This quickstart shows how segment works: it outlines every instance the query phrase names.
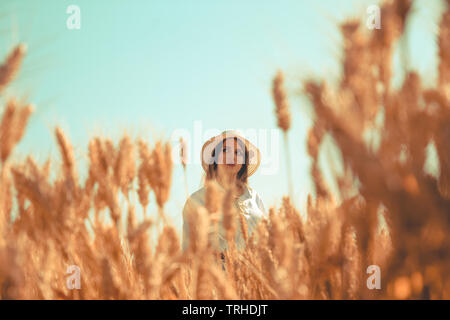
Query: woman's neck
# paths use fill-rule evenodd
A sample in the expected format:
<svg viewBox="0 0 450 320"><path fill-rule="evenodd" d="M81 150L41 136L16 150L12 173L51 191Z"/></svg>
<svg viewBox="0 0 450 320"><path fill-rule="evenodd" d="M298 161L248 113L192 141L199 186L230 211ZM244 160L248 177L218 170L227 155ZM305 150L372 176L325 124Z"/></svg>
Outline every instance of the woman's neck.
<svg viewBox="0 0 450 320"><path fill-rule="evenodd" d="M235 183L235 181L234 177L227 175L223 173L218 172L216 176L216 180L220 186L221 186L225 189L227 188L229 184L234 183Z"/></svg>
<svg viewBox="0 0 450 320"><path fill-rule="evenodd" d="M232 183L232 184L235 188L236 196L237 197L241 196L244 192L245 190L245 185L238 180L236 179L232 179L228 177L226 178L220 177L219 174L216 178L216 180L220 186L224 189L228 189L229 184Z"/></svg>

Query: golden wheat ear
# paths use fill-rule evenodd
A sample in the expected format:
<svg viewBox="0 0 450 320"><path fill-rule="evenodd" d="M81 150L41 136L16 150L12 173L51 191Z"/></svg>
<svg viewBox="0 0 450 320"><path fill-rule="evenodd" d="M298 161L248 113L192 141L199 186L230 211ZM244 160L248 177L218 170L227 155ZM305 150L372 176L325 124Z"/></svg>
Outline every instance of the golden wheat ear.
<svg viewBox="0 0 450 320"><path fill-rule="evenodd" d="M24 44L18 44L12 51L4 63L0 68L0 94L16 76L19 70L28 47Z"/></svg>

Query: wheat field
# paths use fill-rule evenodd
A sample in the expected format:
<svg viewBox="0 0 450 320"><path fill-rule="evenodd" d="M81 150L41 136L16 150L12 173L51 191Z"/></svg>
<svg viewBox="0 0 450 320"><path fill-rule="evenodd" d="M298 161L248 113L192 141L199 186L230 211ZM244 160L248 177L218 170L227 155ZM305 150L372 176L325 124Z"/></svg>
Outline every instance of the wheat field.
<svg viewBox="0 0 450 320"><path fill-rule="evenodd" d="M315 197L309 195L306 220L288 197L284 197L280 208L270 207L268 219L263 221L252 236L244 235L247 245L243 251L231 246L225 253L224 267L212 247L209 232L221 215L230 240L241 224L235 211L227 205L234 192L230 186L223 195L212 184L207 187L207 204L189 217L192 240L186 252L181 250L179 233L167 222L164 206L170 199L173 164L170 143L160 140L151 148L145 140L133 141L128 135L116 142L98 137L89 142L89 175L81 182L71 142L61 129L56 128L54 133L60 152L60 161L48 161L41 167L31 156L21 163L13 162L11 155L24 134L34 108L11 98L3 105L0 127L0 299L450 299L450 0L441 20L437 42L439 51L438 84L435 88L423 88L419 73L407 72L400 89L393 89L391 64L394 44L402 35L411 6L411 1L399 0L385 3L381 8L384 28L369 34L357 21L348 21L341 25L343 43L342 78L337 86L331 86L324 81L305 81L303 91L313 105L316 117L308 136L307 149L312 161L311 174L315 187ZM325 135L330 135L341 153L345 174L336 178L342 203L337 205L318 165L319 149ZM283 74L279 71L273 80L274 116L287 144L291 122L288 98L284 89ZM17 75L27 48L21 43L6 57L0 69L0 96ZM367 267L375 264L381 269L381 290L369 290ZM146 210L151 192L155 195L158 212L157 218L137 219L136 210ZM433 175L424 170L429 145L436 147L439 172ZM81 289L69 289L66 269L74 264L81 270ZM384 115L382 123L376 119L380 113Z"/></svg>

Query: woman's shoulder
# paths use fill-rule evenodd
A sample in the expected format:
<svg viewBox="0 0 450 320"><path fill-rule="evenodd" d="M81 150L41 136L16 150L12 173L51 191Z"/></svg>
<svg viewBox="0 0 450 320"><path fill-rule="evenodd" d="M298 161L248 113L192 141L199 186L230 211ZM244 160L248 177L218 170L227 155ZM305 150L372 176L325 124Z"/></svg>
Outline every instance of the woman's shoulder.
<svg viewBox="0 0 450 320"><path fill-rule="evenodd" d="M264 203L262 199L258 193L255 189L247 185L248 191L250 195L250 198L254 200L261 211L262 211L264 216L267 214Z"/></svg>
<svg viewBox="0 0 450 320"><path fill-rule="evenodd" d="M255 191L257 190L251 187L252 186L247 185L247 188L248 192L252 198L259 198L259 195L257 191Z"/></svg>
<svg viewBox="0 0 450 320"><path fill-rule="evenodd" d="M191 203L200 203L200 204L204 202L205 194L205 187L201 187L201 188L190 194L190 195L186 201L186 203L190 202Z"/></svg>
<svg viewBox="0 0 450 320"><path fill-rule="evenodd" d="M247 184L246 186L249 192L251 193L255 193L257 191L249 185Z"/></svg>
<svg viewBox="0 0 450 320"><path fill-rule="evenodd" d="M194 192L187 198L183 208L183 217L184 217L190 212L199 206L203 206L205 202L205 188L201 188Z"/></svg>
<svg viewBox="0 0 450 320"><path fill-rule="evenodd" d="M205 194L205 188L204 186L200 188L199 189L192 193L191 194L189 197L190 198L195 198Z"/></svg>

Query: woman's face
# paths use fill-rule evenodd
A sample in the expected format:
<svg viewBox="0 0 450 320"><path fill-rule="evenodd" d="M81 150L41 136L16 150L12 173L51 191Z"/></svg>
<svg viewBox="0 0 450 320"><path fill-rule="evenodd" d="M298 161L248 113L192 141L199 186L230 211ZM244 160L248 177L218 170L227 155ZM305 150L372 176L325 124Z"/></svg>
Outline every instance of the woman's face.
<svg viewBox="0 0 450 320"><path fill-rule="evenodd" d="M218 167L218 171L224 173L229 176L236 176L239 171L245 162L245 150L242 143L238 143L237 139L231 138L227 138L224 142L222 147L219 151L218 161L219 159Z"/></svg>

